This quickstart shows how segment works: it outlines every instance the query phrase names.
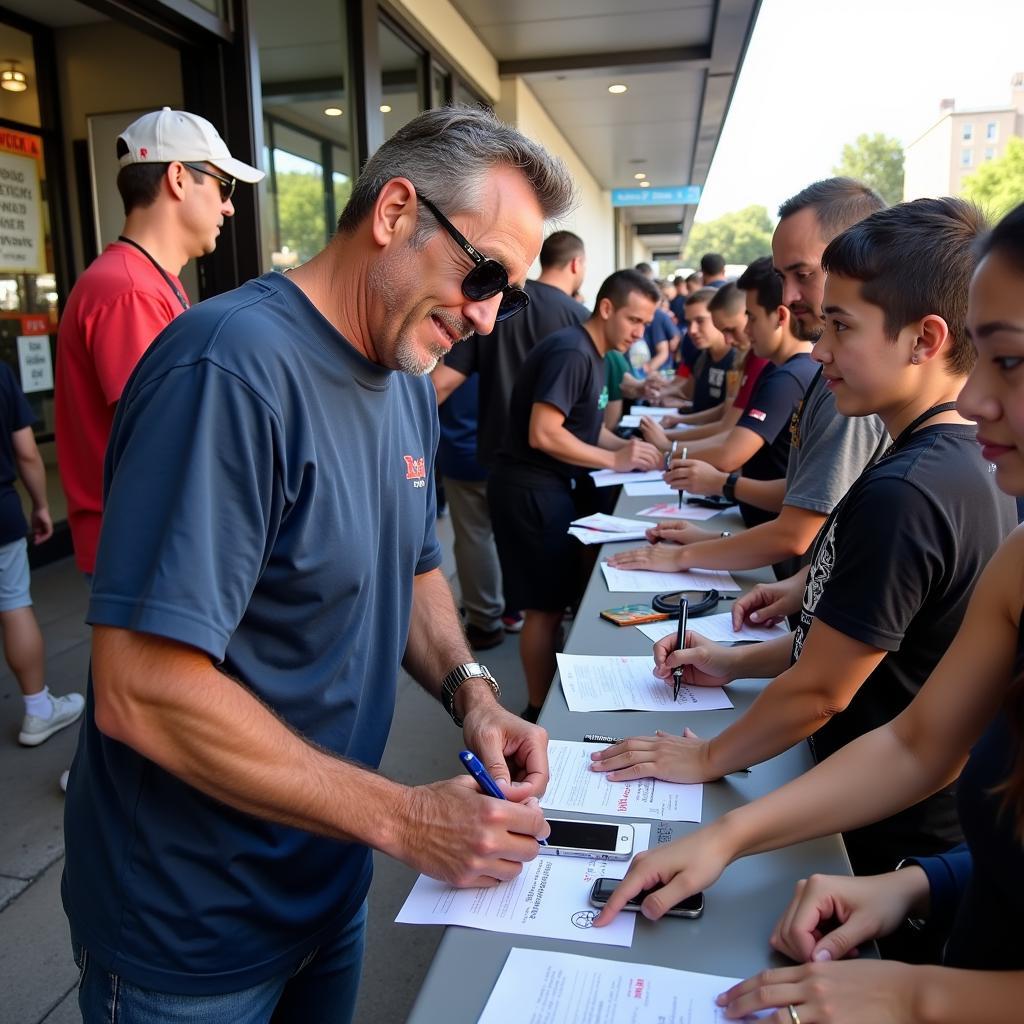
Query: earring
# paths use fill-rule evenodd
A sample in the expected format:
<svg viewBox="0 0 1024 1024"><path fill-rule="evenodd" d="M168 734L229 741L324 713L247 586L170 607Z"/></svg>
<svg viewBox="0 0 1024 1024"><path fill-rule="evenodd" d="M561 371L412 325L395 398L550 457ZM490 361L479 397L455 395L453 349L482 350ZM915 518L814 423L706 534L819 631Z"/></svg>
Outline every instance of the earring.
<svg viewBox="0 0 1024 1024"><path fill-rule="evenodd" d="M911 360L912 364L918 364L919 361L917 355L913 355Z"/></svg>

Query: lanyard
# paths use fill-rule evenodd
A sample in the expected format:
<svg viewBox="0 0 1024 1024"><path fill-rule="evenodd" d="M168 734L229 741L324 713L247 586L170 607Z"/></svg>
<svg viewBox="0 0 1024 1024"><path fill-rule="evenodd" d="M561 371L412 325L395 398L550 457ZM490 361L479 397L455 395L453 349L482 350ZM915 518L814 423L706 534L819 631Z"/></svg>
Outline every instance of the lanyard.
<svg viewBox="0 0 1024 1024"><path fill-rule="evenodd" d="M189 310L189 303L186 297L173 281L170 276L144 247L135 241L123 235L119 235L117 240L132 246L143 254L151 263L161 275L181 305L183 310Z"/></svg>
<svg viewBox="0 0 1024 1024"><path fill-rule="evenodd" d="M892 455L904 445L913 433L921 424L937 415L956 409L956 402L947 402L934 405L915 418L900 434L884 453L883 458Z"/></svg>

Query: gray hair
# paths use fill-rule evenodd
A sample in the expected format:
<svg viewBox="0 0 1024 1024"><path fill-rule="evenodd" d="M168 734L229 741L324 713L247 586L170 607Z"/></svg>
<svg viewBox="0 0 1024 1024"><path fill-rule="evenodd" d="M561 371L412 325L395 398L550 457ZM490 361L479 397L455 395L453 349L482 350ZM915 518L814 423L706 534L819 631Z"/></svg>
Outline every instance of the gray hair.
<svg viewBox="0 0 1024 1024"><path fill-rule="evenodd" d="M339 232L352 233L369 214L386 182L399 177L407 178L447 215L479 208L486 173L493 167L508 166L520 169L532 188L546 220L562 218L575 206L575 185L564 163L539 145L499 119L488 109L461 105L430 110L409 121L368 160L336 225ZM432 216L418 225L412 244L423 244L439 227Z"/></svg>

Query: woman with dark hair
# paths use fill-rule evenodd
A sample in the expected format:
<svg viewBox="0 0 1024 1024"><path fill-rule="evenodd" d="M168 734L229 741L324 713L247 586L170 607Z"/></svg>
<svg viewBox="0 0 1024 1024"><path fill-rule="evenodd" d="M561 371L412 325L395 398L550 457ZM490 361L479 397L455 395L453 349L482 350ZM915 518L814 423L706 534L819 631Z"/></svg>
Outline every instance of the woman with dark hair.
<svg viewBox="0 0 1024 1024"><path fill-rule="evenodd" d="M889 874L857 878L816 876L802 881L770 940L776 949L800 962L800 966L768 970L739 984L718 998L728 1020L780 1006L767 1020L777 1024L1008 1024L1024 1017L1024 667L1024 529L1017 528L998 549L978 583L958 635L918 695L896 719L848 744L801 778L683 838L638 856L596 924L607 924L631 895L652 888L641 909L654 920L679 900L712 884L732 860L882 819L958 779L958 807L966 843L947 855L903 863ZM960 413L978 423L978 440L1003 492L1024 496L1024 204L1008 215L984 240L970 291L968 327L979 358L957 402ZM851 959L860 944L907 926L946 930L943 966Z"/></svg>

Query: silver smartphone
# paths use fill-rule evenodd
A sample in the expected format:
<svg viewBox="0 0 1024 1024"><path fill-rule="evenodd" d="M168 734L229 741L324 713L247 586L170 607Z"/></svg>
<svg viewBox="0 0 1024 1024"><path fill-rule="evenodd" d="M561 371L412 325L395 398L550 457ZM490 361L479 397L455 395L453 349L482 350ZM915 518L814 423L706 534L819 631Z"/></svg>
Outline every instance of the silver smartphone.
<svg viewBox="0 0 1024 1024"><path fill-rule="evenodd" d="M541 852L559 855L611 860L626 860L631 856L634 844L634 827L629 823L619 824L599 821L560 819L547 819L552 831L547 841L548 847Z"/></svg>
<svg viewBox="0 0 1024 1024"><path fill-rule="evenodd" d="M681 901L668 910L666 916L689 918L698 918L703 914L704 906L703 892L698 892ZM603 908L619 883L619 879L609 878L597 878L594 883L589 900L593 906ZM652 890L646 890L640 892L626 903L623 909L627 911L639 911L642 902Z"/></svg>

